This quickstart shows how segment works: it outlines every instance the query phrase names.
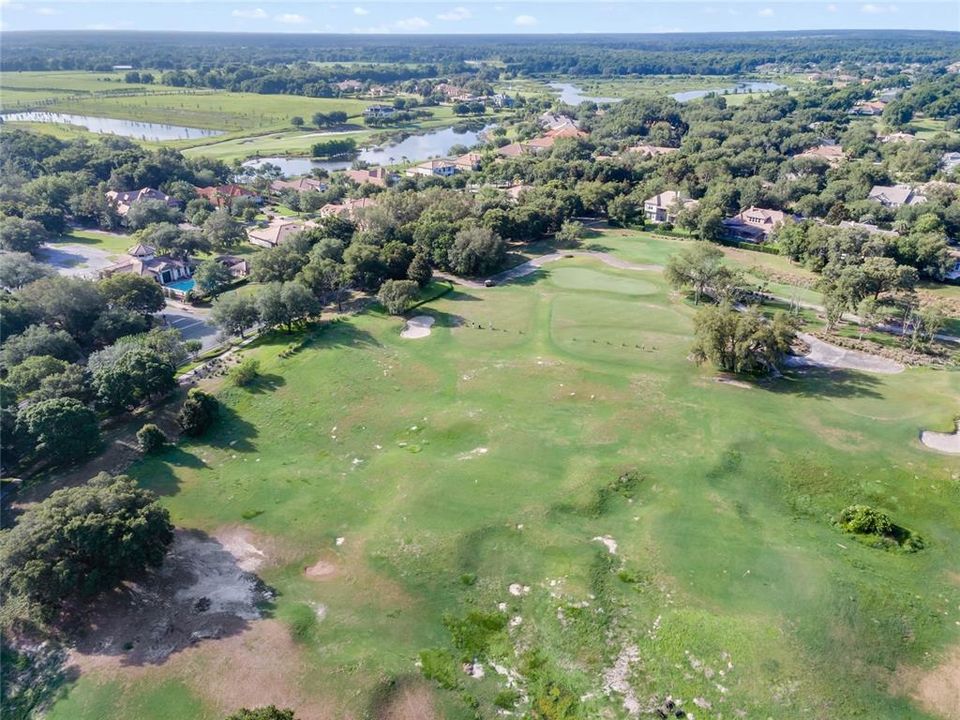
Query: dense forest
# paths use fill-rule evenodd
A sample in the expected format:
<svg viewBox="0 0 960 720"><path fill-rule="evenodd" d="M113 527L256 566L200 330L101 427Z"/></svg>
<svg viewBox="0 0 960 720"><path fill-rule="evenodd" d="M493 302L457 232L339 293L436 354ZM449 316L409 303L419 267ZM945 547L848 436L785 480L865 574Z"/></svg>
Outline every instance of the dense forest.
<svg viewBox="0 0 960 720"><path fill-rule="evenodd" d="M932 69L956 59L957 33L922 31L882 31L864 30L751 33L638 35L614 34L567 36L431 36L428 43L422 37L339 35L274 35L213 33L49 32L5 33L1 70L107 70L118 64L165 70L207 70L233 64L268 69L303 61L405 63L432 65L441 74L462 69L467 60L487 60L501 62L507 73L566 73L574 75L679 74L725 75L749 72L767 63L829 67L842 63L897 65L919 63ZM394 67L382 72L402 73L404 69Z"/></svg>

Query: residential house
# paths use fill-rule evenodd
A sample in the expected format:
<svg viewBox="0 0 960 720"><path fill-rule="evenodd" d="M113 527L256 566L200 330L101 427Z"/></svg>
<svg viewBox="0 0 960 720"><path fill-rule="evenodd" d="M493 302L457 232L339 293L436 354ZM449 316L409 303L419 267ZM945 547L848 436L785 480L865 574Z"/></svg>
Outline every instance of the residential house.
<svg viewBox="0 0 960 720"><path fill-rule="evenodd" d="M644 200L644 213L647 221L652 223L675 222L677 210L696 206L698 202L682 195L678 191L668 190Z"/></svg>
<svg viewBox="0 0 960 720"><path fill-rule="evenodd" d="M871 235L879 235L889 237L898 237L899 233L894 230L888 230L880 228L874 224L851 221L841 221L838 226L842 228L862 230Z"/></svg>
<svg viewBox="0 0 960 720"><path fill-rule="evenodd" d="M478 170L481 165L483 157L480 153L470 152L452 159L452 162L456 165L459 170L467 172Z"/></svg>
<svg viewBox="0 0 960 720"><path fill-rule="evenodd" d="M505 94L499 93L490 97L490 101L496 108L512 108L515 104L514 98Z"/></svg>
<svg viewBox="0 0 960 720"><path fill-rule="evenodd" d="M773 230L780 226L788 219L793 219L790 215L781 211L759 208L751 206L732 218L723 220L723 224L728 236L734 239L750 242L761 243L766 241Z"/></svg>
<svg viewBox="0 0 960 720"><path fill-rule="evenodd" d="M100 275L107 277L121 273L129 273L143 277L148 277L163 285L190 278L192 274L192 268L191 263L163 255L157 255L154 247L139 243L127 250L127 254L115 263L103 269Z"/></svg>
<svg viewBox="0 0 960 720"><path fill-rule="evenodd" d="M336 84L336 87L342 92L359 92L363 87L363 83L354 79L346 79Z"/></svg>
<svg viewBox="0 0 960 720"><path fill-rule="evenodd" d="M944 172L948 174L950 173L960 166L960 152L952 151L954 152L947 152L942 155L940 159L939 166Z"/></svg>
<svg viewBox="0 0 960 720"><path fill-rule="evenodd" d="M396 176L385 168L381 167L374 167L376 168L348 170L343 172L344 177L355 183L360 185L368 183L379 187L386 187Z"/></svg>
<svg viewBox="0 0 960 720"><path fill-rule="evenodd" d="M179 208L180 204L179 200L153 188L142 188L141 190L120 192L116 191L109 191L105 194L109 203L113 205L118 215L123 216L127 214L134 203L146 200L158 200L164 202L170 207L175 208Z"/></svg>
<svg viewBox="0 0 960 720"><path fill-rule="evenodd" d="M240 257L227 255L214 256L214 260L228 269L232 277L239 279L247 276L250 270L248 261Z"/></svg>
<svg viewBox="0 0 960 720"><path fill-rule="evenodd" d="M876 138L882 143L907 142L912 142L918 139L914 134L901 132L884 135L880 135Z"/></svg>
<svg viewBox="0 0 960 720"><path fill-rule="evenodd" d="M251 199L258 204L262 203L263 199L259 194L240 185L236 184L227 184L218 186L200 187L195 188L198 196L205 198L212 204L217 207L229 206L234 198L246 197Z"/></svg>
<svg viewBox="0 0 960 720"><path fill-rule="evenodd" d="M678 148L645 144L641 144L626 148L625 153L630 153L650 157L655 157L670 154L676 152Z"/></svg>
<svg viewBox="0 0 960 720"><path fill-rule="evenodd" d="M531 152L527 147L526 143L517 142L499 147L496 152L500 156L508 158L517 157L524 155L531 154Z"/></svg>
<svg viewBox="0 0 960 720"><path fill-rule="evenodd" d="M392 106L388 105L373 105L364 109L362 113L365 118L382 118L391 117L396 113L396 109Z"/></svg>
<svg viewBox="0 0 960 720"><path fill-rule="evenodd" d="M885 103L878 101L858 101L848 112L848 114L866 116L881 116L885 108Z"/></svg>
<svg viewBox="0 0 960 720"><path fill-rule="evenodd" d="M845 158L843 150L840 145L832 144L822 144L815 147L809 148L801 153L796 157L809 158L815 158L823 160L833 167L839 165Z"/></svg>
<svg viewBox="0 0 960 720"><path fill-rule="evenodd" d="M915 192L911 186L902 184L891 186L884 186L878 185L873 187L868 194L868 199L875 201L886 207L893 208L898 208L905 205L915 205L926 202L926 197Z"/></svg>
<svg viewBox="0 0 960 720"><path fill-rule="evenodd" d="M574 119L566 115L555 113L550 111L546 111L540 115L539 119L540 125L549 130L553 130L568 126L578 127L578 122Z"/></svg>
<svg viewBox="0 0 960 720"><path fill-rule="evenodd" d="M588 137L588 133L571 124L567 124L547 131L545 137L556 139L569 138L581 138Z"/></svg>
<svg viewBox="0 0 960 720"><path fill-rule="evenodd" d="M408 177L425 176L429 177L433 176L448 177L452 176L458 172L459 168L453 161L445 159L432 159L416 165L407 169L405 173Z"/></svg>
<svg viewBox="0 0 960 720"><path fill-rule="evenodd" d="M456 99L468 94L463 88L449 83L440 83L433 87L434 93L442 95L450 99Z"/></svg>
<svg viewBox="0 0 960 720"><path fill-rule="evenodd" d="M281 193L286 191L303 192L325 192L329 187L326 181L307 176L286 180L275 180L271 182L270 189L276 193Z"/></svg>
<svg viewBox="0 0 960 720"><path fill-rule="evenodd" d="M336 216L355 222L359 219L361 210L376 206L377 202L375 198L345 198L339 203L329 203L320 208L319 213L321 217Z"/></svg>
<svg viewBox="0 0 960 720"><path fill-rule="evenodd" d="M267 248L276 247L288 241L290 237L311 227L316 227L316 224L308 221L304 222L281 217L275 217L264 227L252 228L248 230L248 239L252 244Z"/></svg>

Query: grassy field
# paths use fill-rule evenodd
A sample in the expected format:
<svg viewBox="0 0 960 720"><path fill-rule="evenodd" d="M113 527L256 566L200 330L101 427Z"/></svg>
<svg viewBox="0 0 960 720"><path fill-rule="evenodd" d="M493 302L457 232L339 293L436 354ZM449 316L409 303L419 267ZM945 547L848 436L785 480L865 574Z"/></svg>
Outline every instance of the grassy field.
<svg viewBox="0 0 960 720"><path fill-rule="evenodd" d="M48 715L52 718L219 718L255 692L260 703L287 702L304 718L381 717L377 699L399 687L414 687L421 710L402 717L496 717L493 702L509 683L494 661L540 709L567 698L580 706L581 717L618 716L623 697L603 693L604 682L622 675L642 703L671 694L698 716L932 718L908 697L925 677L935 684L941 654L960 640L955 557L960 534L955 460L924 450L916 438L921 427L948 427L960 386L956 374L915 369L893 376L813 372L747 388L716 382L714 372L688 362L693 308L667 290L659 273L616 271L590 259L562 260L513 285L452 293L418 310L437 319L429 338L402 340L402 320L372 312L313 330L300 353L279 355L300 336L271 335L246 352L260 360L263 379L251 388L221 390L226 416L209 436L132 467L134 477L159 493L179 526L212 532L242 527L265 558L259 573L278 593L274 610L238 637L204 641L154 667L92 662ZM928 541L921 553L905 554L872 549L837 531L830 518L855 501L880 506ZM470 636L487 673L470 678L442 652L431 655L457 689L415 683L420 651L453 651L449 625ZM636 235L612 250L633 261L661 263L675 248L671 242L641 242ZM333 568L322 582L303 573L320 559ZM487 630L471 611L498 622Z"/></svg>
<svg viewBox="0 0 960 720"><path fill-rule="evenodd" d="M223 131L223 136L160 143L143 141L146 146L172 145L191 155L207 155L228 161L256 156L308 154L312 145L328 133L315 129L294 130L290 124L291 117L300 116L309 123L313 113L342 111L348 114L348 128L354 128L354 132L337 133L337 137L354 139L361 143L368 142L383 131L367 129L362 122L362 109L380 101L345 98L314 98L291 95L266 95L151 85L122 83L122 73L51 72L5 73L0 83L0 109L11 111L31 109ZM457 121L450 106L428 108L432 116L395 130L417 133L450 126ZM76 126L41 123L15 123L19 126L65 138L100 137Z"/></svg>

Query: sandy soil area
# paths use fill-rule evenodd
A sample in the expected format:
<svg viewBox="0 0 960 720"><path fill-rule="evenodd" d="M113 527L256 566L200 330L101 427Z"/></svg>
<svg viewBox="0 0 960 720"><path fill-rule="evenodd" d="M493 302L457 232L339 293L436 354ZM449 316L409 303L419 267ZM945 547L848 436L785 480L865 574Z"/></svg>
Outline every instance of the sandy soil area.
<svg viewBox="0 0 960 720"><path fill-rule="evenodd" d="M409 319L400 334L404 339L418 339L426 337L431 334L431 328L435 321L435 317L424 315L420 315Z"/></svg>

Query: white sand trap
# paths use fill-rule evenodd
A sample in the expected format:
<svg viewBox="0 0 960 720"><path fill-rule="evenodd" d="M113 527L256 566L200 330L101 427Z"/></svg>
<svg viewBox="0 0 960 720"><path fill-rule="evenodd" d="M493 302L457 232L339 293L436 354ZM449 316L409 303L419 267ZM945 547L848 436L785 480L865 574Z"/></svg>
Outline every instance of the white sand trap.
<svg viewBox="0 0 960 720"><path fill-rule="evenodd" d="M618 544L616 540L608 535L604 536L598 536L591 539L600 542L606 547L610 554L616 555L617 553Z"/></svg>
<svg viewBox="0 0 960 720"><path fill-rule="evenodd" d="M484 447L477 447L470 451L465 453L460 454L458 457L459 460L468 460L473 458L480 457L488 453L488 448Z"/></svg>
<svg viewBox="0 0 960 720"><path fill-rule="evenodd" d="M419 315L408 320L404 328L401 332L401 337L408 339L419 339L431 335L431 327L435 322L435 318L425 315Z"/></svg>
<svg viewBox="0 0 960 720"><path fill-rule="evenodd" d="M927 447L940 452L951 454L960 454L960 425L953 433L944 433L933 431L922 431L920 438L922 443Z"/></svg>

